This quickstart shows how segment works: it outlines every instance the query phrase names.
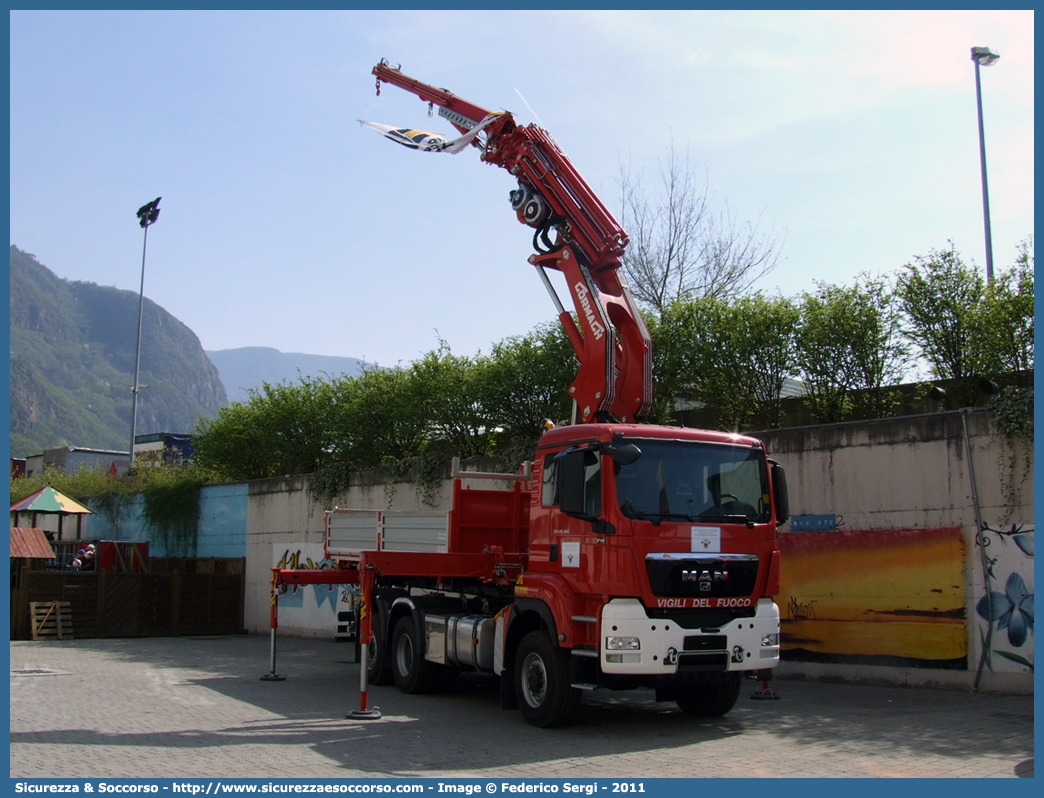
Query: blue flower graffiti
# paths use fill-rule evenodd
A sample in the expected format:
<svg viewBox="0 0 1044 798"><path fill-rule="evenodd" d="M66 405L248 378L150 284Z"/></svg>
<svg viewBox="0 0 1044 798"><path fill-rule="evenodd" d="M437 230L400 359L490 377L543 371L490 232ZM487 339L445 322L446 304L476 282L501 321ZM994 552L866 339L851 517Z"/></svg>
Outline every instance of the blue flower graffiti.
<svg viewBox="0 0 1044 798"><path fill-rule="evenodd" d="M975 541L981 547L984 561L986 595L976 603L976 612L986 622L985 631L981 630L982 658L979 664L980 673L984 663L993 671L994 655L1033 670L1031 642L1022 655L1014 651L997 648L994 633L1006 632L1008 645L1013 649L1025 647L1033 631L1033 610L1034 596L1022 573L1032 574L1032 560L1034 556L1033 525L1013 524L1006 528L993 528L983 522ZM997 573L1002 568L1009 571L1003 593L994 589ZM1008 547L1008 541L1013 542L1017 550ZM992 546L997 541L1001 546Z"/></svg>
<svg viewBox="0 0 1044 798"><path fill-rule="evenodd" d="M985 620L998 622L998 630L1006 629L1009 643L1016 649L1025 643L1028 631L1033 630L1033 612L1034 594L1028 593L1024 580L1017 572L1012 572L1007 579L1004 593L992 592L978 602L976 609L979 615Z"/></svg>

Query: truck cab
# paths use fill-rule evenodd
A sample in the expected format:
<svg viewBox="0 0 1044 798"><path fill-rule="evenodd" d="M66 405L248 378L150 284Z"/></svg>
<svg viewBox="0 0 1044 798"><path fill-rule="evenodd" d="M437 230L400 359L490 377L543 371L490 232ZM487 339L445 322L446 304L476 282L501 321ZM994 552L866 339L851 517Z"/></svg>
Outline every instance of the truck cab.
<svg viewBox="0 0 1044 798"><path fill-rule="evenodd" d="M678 695L679 683L725 685L727 694L737 692L740 671L761 671L777 666L779 659L779 611L772 598L779 590L779 557L776 529L788 514L784 474L754 438L731 434L645 425L606 424L564 428L545 433L536 453L530 511L528 567L515 594L545 600L552 608L558 645L571 649L579 684L602 686L653 686L662 697Z"/></svg>

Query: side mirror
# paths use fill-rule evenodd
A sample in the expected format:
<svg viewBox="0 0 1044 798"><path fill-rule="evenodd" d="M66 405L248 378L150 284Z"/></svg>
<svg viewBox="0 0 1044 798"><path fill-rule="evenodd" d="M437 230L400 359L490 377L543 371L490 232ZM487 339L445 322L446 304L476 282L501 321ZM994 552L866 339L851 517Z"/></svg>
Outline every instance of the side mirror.
<svg viewBox="0 0 1044 798"><path fill-rule="evenodd" d="M578 449L566 450L555 457L557 465L558 489L559 506L562 512L575 516L583 516L585 512L585 461L586 451Z"/></svg>
<svg viewBox="0 0 1044 798"><path fill-rule="evenodd" d="M638 460L642 455L641 449L635 443L628 443L619 445L608 443L603 443L599 445L599 450L603 453L612 456L615 464L621 466L626 466L632 464Z"/></svg>
<svg viewBox="0 0 1044 798"><path fill-rule="evenodd" d="M776 523L780 525L786 522L790 516L789 499L785 471L779 463L770 460L772 485L776 518Z"/></svg>

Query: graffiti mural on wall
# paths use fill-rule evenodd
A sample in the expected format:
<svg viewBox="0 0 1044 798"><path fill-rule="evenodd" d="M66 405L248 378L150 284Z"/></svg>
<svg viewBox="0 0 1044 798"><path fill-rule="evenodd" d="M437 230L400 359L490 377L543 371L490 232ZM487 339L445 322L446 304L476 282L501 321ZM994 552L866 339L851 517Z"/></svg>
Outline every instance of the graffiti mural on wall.
<svg viewBox="0 0 1044 798"><path fill-rule="evenodd" d="M994 528L984 522L976 540L984 559L985 577L984 595L976 602L976 613L979 618L979 638L985 665L992 671L1025 672L1025 668L1033 671L1033 525L1013 524L1006 529Z"/></svg>
<svg viewBox="0 0 1044 798"><path fill-rule="evenodd" d="M300 585L294 584L281 591L279 598L280 627L335 632L337 625L337 610L345 611L346 607L337 604L350 604L353 587L346 585ZM273 567L292 570L324 570L335 567L333 562L324 558L323 544L305 544L288 547L273 544Z"/></svg>
<svg viewBox="0 0 1044 798"><path fill-rule="evenodd" d="M782 555L780 606L783 659L796 660L900 665L910 667L966 669L968 665L967 628L965 606L965 547L960 528L906 530L791 532L780 535Z"/></svg>
<svg viewBox="0 0 1044 798"><path fill-rule="evenodd" d="M280 586L280 607L302 607L306 588L315 587L315 596L318 606L322 606L328 600L333 607L337 585L301 585L295 584L288 586L284 584ZM311 557L303 556L300 548L285 548L274 567L281 569L296 570L324 570L334 566L331 561L323 559L314 562Z"/></svg>

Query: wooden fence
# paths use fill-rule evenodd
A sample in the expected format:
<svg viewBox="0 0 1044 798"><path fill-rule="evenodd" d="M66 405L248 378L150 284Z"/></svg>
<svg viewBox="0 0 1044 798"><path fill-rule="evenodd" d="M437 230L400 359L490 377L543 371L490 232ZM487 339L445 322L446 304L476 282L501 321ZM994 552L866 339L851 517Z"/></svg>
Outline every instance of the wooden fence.
<svg viewBox="0 0 1044 798"><path fill-rule="evenodd" d="M72 637L80 638L236 634L244 632L244 574L240 573L187 573L179 571L157 573L75 572L71 571L22 571L19 589L12 591L11 639L28 639L30 635L30 604L34 602L65 601L71 605Z"/></svg>

